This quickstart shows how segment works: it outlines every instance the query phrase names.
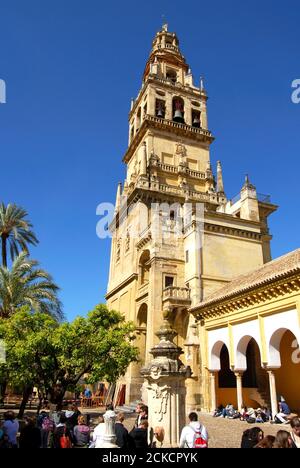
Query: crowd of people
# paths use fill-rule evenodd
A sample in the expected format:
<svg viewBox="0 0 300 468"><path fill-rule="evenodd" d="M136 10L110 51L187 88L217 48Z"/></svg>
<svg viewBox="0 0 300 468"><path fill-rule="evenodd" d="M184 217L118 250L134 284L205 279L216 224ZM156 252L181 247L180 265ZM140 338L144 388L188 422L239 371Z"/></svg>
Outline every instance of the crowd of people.
<svg viewBox="0 0 300 468"><path fill-rule="evenodd" d="M290 422L291 431L283 430L279 430L276 436L265 435L263 431L260 427L254 427L245 431L243 434L241 445L241 448L262 448L269 449L276 448L283 449L300 448L300 421L299 417L294 417Z"/></svg>
<svg viewBox="0 0 300 468"><path fill-rule="evenodd" d="M51 412L42 411L37 418L26 416L21 426L13 411L7 411L4 415L4 421L0 425L0 448L94 448L98 448L102 447L105 428L104 418L102 414L99 418L98 424L92 429L89 415L82 415L77 406L73 404L65 411L55 411ZM148 407L142 404L137 406L137 417L134 426L130 432L125 428L124 423L125 416L121 412L116 415L116 422L115 426L116 436L116 445L120 448L125 449L148 448ZM108 405L106 411L113 411L113 405Z"/></svg>
<svg viewBox="0 0 300 468"><path fill-rule="evenodd" d="M0 422L0 448L101 448L105 440L105 423L103 414L99 417L97 426L92 427L89 415L81 413L76 405L72 404L64 411L42 411L37 418L27 416L20 424L13 411L7 411L4 415L4 421ZM139 403L136 408L136 418L132 428L129 432L124 425L125 415L121 412L115 413L112 405L106 406L106 411L112 413L115 420L116 445L121 449L128 450L154 448L162 447L164 436L164 427L157 427L149 430L148 417L148 406ZM279 430L276 437L265 435L261 427L254 427L247 430L243 433L241 448L300 448L300 417L293 417L289 422L290 430ZM206 428L199 420L196 412L191 412L188 423L181 432L179 447L199 449L208 448L209 444L209 436ZM265 408L254 410L244 407L242 412L237 412L232 405L228 405L224 408L219 407L213 416L236 419L236 413L239 419L252 423L263 423L270 420L270 416ZM282 418L287 417L284 413L287 408L286 402L280 402L286 404L281 406ZM287 423L286 419L281 420L277 422Z"/></svg>
<svg viewBox="0 0 300 468"><path fill-rule="evenodd" d="M273 422L271 410L266 407L258 408L256 409L245 406L243 406L241 411L237 411L232 404L225 405L227 406L220 405L215 411L213 415L215 417L221 417L231 419L238 419L242 421L245 421L250 424L254 424L257 423L262 424L268 422L279 424L284 424L289 423L292 418L292 413L288 405L282 396L279 402L279 413L275 417Z"/></svg>

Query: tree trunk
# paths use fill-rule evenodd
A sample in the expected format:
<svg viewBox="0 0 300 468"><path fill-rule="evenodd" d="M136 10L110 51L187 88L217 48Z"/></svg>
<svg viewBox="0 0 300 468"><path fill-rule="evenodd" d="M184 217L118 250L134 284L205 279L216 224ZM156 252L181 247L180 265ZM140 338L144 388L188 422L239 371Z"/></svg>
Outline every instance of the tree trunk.
<svg viewBox="0 0 300 468"><path fill-rule="evenodd" d="M2 265L7 268L7 238L4 234L2 237L1 235L2 247Z"/></svg>
<svg viewBox="0 0 300 468"><path fill-rule="evenodd" d="M39 391L38 390L38 395L39 401L37 409L37 414L38 416L40 412L43 405L43 393Z"/></svg>
<svg viewBox="0 0 300 468"><path fill-rule="evenodd" d="M62 408L63 400L66 390L67 389L63 386L57 384L52 388L49 391L49 402L56 405L58 410L59 410Z"/></svg>
<svg viewBox="0 0 300 468"><path fill-rule="evenodd" d="M18 419L22 419L23 416L30 396L33 390L33 386L26 386L23 392L23 398L20 406L18 415Z"/></svg>
<svg viewBox="0 0 300 468"><path fill-rule="evenodd" d="M5 399L5 395L7 387L7 383L8 383L6 378L5 378L0 385L0 405L4 405Z"/></svg>

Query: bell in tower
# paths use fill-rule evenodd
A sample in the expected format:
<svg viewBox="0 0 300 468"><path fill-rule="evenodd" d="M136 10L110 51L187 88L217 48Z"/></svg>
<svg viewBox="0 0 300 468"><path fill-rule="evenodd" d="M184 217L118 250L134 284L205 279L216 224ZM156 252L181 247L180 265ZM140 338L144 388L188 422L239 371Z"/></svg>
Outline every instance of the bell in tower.
<svg viewBox="0 0 300 468"><path fill-rule="evenodd" d="M184 103L182 99L180 98L174 98L173 103L173 121L180 123L185 123L184 118Z"/></svg>

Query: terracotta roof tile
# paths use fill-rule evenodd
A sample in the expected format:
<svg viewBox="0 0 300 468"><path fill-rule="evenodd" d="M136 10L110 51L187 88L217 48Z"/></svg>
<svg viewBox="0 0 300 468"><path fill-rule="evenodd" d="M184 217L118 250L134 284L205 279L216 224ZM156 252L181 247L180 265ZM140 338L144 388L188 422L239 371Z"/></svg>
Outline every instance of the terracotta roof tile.
<svg viewBox="0 0 300 468"><path fill-rule="evenodd" d="M274 260L257 269L253 270L247 274L237 277L220 289L219 289L209 296L202 302L191 309L194 309L206 307L222 300L228 299L252 289L277 280L290 274L296 273L298 270L300 273L300 249L298 249Z"/></svg>

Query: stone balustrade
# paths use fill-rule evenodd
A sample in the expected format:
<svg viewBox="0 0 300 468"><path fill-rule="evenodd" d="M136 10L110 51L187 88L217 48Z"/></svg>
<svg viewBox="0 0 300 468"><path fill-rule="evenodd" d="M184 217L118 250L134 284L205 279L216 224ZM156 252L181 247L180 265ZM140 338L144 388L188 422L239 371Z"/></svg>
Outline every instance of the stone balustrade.
<svg viewBox="0 0 300 468"><path fill-rule="evenodd" d="M163 299L166 300L171 299L169 298L176 299L186 300L190 301L190 296L191 292L189 288L183 287L169 286L163 290Z"/></svg>

